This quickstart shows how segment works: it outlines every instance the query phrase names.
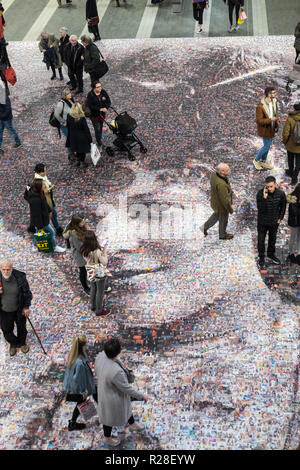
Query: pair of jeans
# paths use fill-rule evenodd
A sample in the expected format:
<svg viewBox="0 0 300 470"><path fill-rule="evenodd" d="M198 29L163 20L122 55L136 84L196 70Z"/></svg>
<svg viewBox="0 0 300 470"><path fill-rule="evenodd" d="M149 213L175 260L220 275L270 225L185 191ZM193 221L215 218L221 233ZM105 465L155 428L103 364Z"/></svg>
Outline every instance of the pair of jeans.
<svg viewBox="0 0 300 470"><path fill-rule="evenodd" d="M267 226L260 224L257 225L258 235L258 241L257 245L259 256L260 259L264 259L265 255L265 241L267 233L268 233L268 240L267 255L270 256L274 256L275 254L275 250L276 240L278 228L278 224L270 226Z"/></svg>
<svg viewBox="0 0 300 470"><path fill-rule="evenodd" d="M26 327L26 317L17 313L19 312L8 312L0 311L0 319L1 327L4 337L9 344L13 346L24 346L26 343L27 330ZM17 336L15 336L14 331L14 323L17 327Z"/></svg>
<svg viewBox="0 0 300 470"><path fill-rule="evenodd" d="M288 162L288 166L289 172L291 177L296 180L298 177L298 176L300 169L300 155L299 153L295 153L288 151L287 150Z"/></svg>
<svg viewBox="0 0 300 470"><path fill-rule="evenodd" d="M106 277L105 278L97 279L96 280L91 282L90 289L90 298L91 308L94 309L96 314L100 314L102 312L103 308L104 293L105 291Z"/></svg>
<svg viewBox="0 0 300 470"><path fill-rule="evenodd" d="M259 151L255 159L256 161L260 161L265 162L267 159L268 153L270 149L273 139L274 138L263 138L263 146Z"/></svg>
<svg viewBox="0 0 300 470"><path fill-rule="evenodd" d="M60 129L61 129L62 132L67 138L68 134L68 130L67 126L61 125ZM72 151L70 147L66 147L67 153L68 155L72 154Z"/></svg>
<svg viewBox="0 0 300 470"><path fill-rule="evenodd" d="M102 144L102 135L103 121L97 122L99 121L94 121L92 118L92 124L94 128L96 140L98 145L101 146Z"/></svg>
<svg viewBox="0 0 300 470"><path fill-rule="evenodd" d="M226 230L228 222L229 215L228 212L220 213L214 212L209 219L205 222L204 227L205 230L207 230L217 223L218 221L219 223L219 237L221 238L225 237L226 233Z"/></svg>
<svg viewBox="0 0 300 470"><path fill-rule="evenodd" d="M71 420L74 424L76 422L80 413L77 406L78 404L82 404L84 401L82 394L70 394L68 393L66 397L66 401L75 402L77 403L73 411L73 414ZM96 386L96 390L94 394L92 395L94 400L98 403L97 388Z"/></svg>
<svg viewBox="0 0 300 470"><path fill-rule="evenodd" d="M51 235L52 240L53 248L55 248L56 244L55 232L53 228L49 223L47 226L43 227L43 230L50 233ZM36 247L36 242L34 238L34 244Z"/></svg>
<svg viewBox="0 0 300 470"><path fill-rule="evenodd" d="M14 138L16 144L20 144L21 142L19 137L13 125L12 118L11 120L3 121L0 120L0 147L1 147L3 138L3 134L5 127L9 132Z"/></svg>
<svg viewBox="0 0 300 470"><path fill-rule="evenodd" d="M110 426L103 425L104 436L107 437L111 437L112 427ZM133 416L131 416L128 421L128 424L131 425L136 421L134 419Z"/></svg>
<svg viewBox="0 0 300 470"><path fill-rule="evenodd" d="M52 212L52 223L55 229L58 229L59 228L59 224L57 218L57 212L54 206L53 206L51 210Z"/></svg>

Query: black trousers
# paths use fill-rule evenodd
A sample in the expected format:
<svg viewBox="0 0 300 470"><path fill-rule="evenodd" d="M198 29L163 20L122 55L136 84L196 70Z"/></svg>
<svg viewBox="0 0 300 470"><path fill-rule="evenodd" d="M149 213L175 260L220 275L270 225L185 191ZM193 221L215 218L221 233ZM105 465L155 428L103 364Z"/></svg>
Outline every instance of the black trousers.
<svg viewBox="0 0 300 470"><path fill-rule="evenodd" d="M300 169L300 154L289 152L291 151L287 151L288 164L288 168L291 176L293 179L297 179Z"/></svg>
<svg viewBox="0 0 300 470"><path fill-rule="evenodd" d="M87 279L87 272L85 266L81 266L83 267L79 267L80 272L79 277L81 283L83 287L84 288L88 288Z"/></svg>
<svg viewBox="0 0 300 470"><path fill-rule="evenodd" d="M229 12L229 18L230 24L232 27L233 21L233 11L235 7L236 19L236 24L237 24L239 16L240 6L240 4L236 4L230 0L229 0L228 4Z"/></svg>
<svg viewBox="0 0 300 470"><path fill-rule="evenodd" d="M268 233L268 239L267 256L271 256L275 255L275 250L276 240L278 228L278 224L270 226L267 226L260 224L257 225L258 235L258 242L257 246L260 259L264 259L265 255L265 241L267 233Z"/></svg>
<svg viewBox="0 0 300 470"><path fill-rule="evenodd" d="M4 337L9 344L16 347L17 346L21 347L25 345L26 343L27 330L26 327L26 317L23 315L18 315L16 311L14 312L6 312L0 311L0 319L1 327ZM15 323L17 328L17 336L13 333Z"/></svg>
<svg viewBox="0 0 300 470"><path fill-rule="evenodd" d="M193 16L196 21L198 21L199 25L201 24L202 26L203 22L203 12L205 8L206 4L206 2L202 2L200 3L193 3Z"/></svg>
<svg viewBox="0 0 300 470"><path fill-rule="evenodd" d="M107 437L111 437L112 427L110 426L103 425L104 436ZM135 420L134 420L133 416L131 416L128 421L128 424L133 424Z"/></svg>
<svg viewBox="0 0 300 470"><path fill-rule="evenodd" d="M76 422L80 413L78 409L77 405L83 403L84 401L82 394L70 394L68 393L66 397L66 401L75 402L77 403L73 411L73 414L71 420L72 422ZM97 389L96 387L96 391L93 395L94 400L98 403Z"/></svg>
<svg viewBox="0 0 300 470"><path fill-rule="evenodd" d="M300 53L300 50L297 50L296 48L296 54L295 63L297 63L297 59Z"/></svg>
<svg viewBox="0 0 300 470"><path fill-rule="evenodd" d="M74 71L73 71L70 69L68 69L68 75L71 82L71 84L74 89L78 86L78 90L81 91L83 91L83 70L81 67L81 69Z"/></svg>
<svg viewBox="0 0 300 470"><path fill-rule="evenodd" d="M95 137L98 145L101 146L102 144L102 137L103 121L96 121L92 120L92 124L94 128L95 133Z"/></svg>

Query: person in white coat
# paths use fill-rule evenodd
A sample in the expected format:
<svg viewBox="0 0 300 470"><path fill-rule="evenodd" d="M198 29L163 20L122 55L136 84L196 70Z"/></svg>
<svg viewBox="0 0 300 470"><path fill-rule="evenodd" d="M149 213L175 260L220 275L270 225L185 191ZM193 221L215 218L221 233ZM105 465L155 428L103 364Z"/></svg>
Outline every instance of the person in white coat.
<svg viewBox="0 0 300 470"><path fill-rule="evenodd" d="M95 374L98 379L98 411L99 421L103 424L104 438L105 443L112 446L117 446L120 442L118 439L111 437L112 426L125 426L128 422L130 431L142 431L143 427L136 423L132 414L131 397L140 401L147 401L147 397L142 393L136 390L129 382L123 365L118 361L118 357L121 351L121 345L119 339L113 338L105 342L104 347L104 351L98 354L95 363Z"/></svg>

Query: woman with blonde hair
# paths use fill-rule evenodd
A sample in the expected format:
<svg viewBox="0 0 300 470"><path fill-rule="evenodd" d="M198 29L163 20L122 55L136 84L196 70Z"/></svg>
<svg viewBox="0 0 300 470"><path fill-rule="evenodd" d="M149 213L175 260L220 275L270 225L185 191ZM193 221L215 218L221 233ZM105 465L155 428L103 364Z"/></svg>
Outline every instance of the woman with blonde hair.
<svg viewBox="0 0 300 470"><path fill-rule="evenodd" d="M70 431L83 429L87 426L83 423L76 423L80 413L77 405L83 403L89 395L93 395L94 400L97 402L97 388L95 384L93 373L89 365L88 357L87 357L86 352L88 345L86 335L81 334L73 339L72 346L68 356L67 365L64 380L64 389L67 393L65 401L76 402L77 404L74 409L72 417L68 424L68 430Z"/></svg>
<svg viewBox="0 0 300 470"><path fill-rule="evenodd" d="M85 168L88 166L85 162L86 153L90 153L90 148L92 141L92 137L89 129L87 123L84 112L80 103L75 103L72 107L67 117L67 123L68 133L66 143L66 147L71 149L72 153L74 153L77 161L77 165L81 168Z"/></svg>

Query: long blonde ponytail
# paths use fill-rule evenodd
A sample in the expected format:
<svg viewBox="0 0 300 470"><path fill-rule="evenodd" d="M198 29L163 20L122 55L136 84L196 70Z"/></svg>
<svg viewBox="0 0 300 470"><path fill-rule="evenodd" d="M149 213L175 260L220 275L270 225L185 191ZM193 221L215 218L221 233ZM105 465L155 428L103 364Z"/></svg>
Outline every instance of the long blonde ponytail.
<svg viewBox="0 0 300 470"><path fill-rule="evenodd" d="M83 346L87 343L87 339L85 335L82 334L77 336L77 337L73 339L72 346L68 356L67 365L68 368L71 369L78 357L82 354Z"/></svg>

